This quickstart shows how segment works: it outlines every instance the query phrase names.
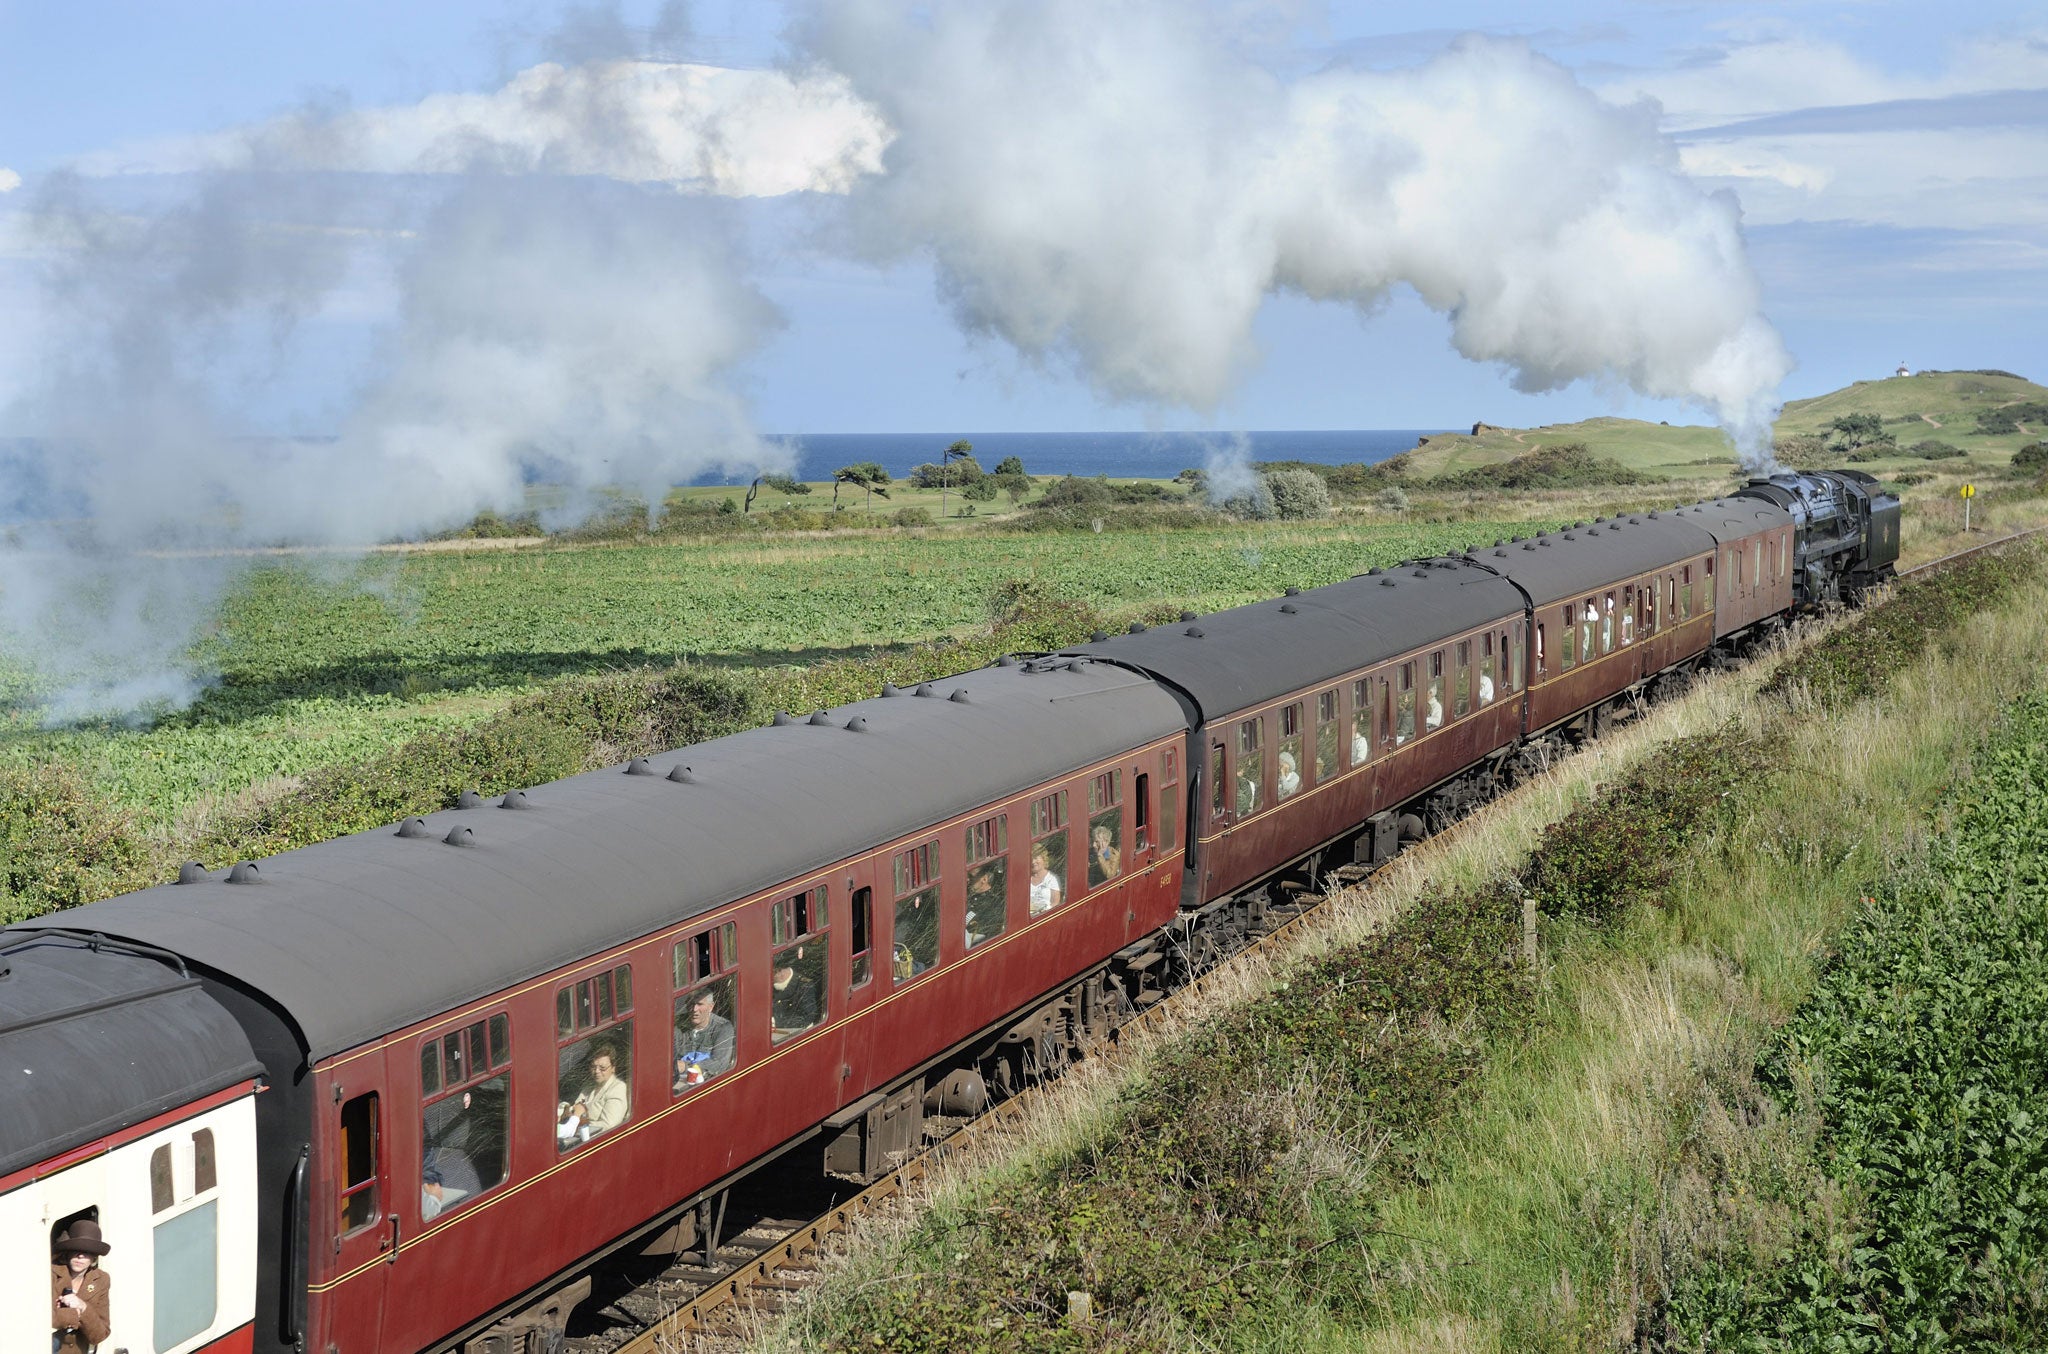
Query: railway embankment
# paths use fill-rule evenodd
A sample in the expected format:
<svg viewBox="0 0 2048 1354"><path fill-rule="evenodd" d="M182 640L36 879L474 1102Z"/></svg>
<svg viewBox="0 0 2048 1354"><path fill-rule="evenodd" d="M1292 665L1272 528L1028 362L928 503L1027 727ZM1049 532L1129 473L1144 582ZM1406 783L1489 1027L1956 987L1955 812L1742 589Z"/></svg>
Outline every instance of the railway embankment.
<svg viewBox="0 0 2048 1354"><path fill-rule="evenodd" d="M1960 898L1951 885L1956 796L2002 731L2042 728L2006 711L2043 685L2048 606L2037 549L2021 547L1922 580L1774 662L1717 678L1605 740L1473 823L1423 868L1395 869L1338 906L1299 958L1237 1004L1178 1030L1128 1077L1077 1085L1070 1115L998 1168L951 1177L921 1211L841 1258L822 1293L773 1337L806 1348L1085 1350L1207 1347L1400 1349L1779 1348L1788 1329L1840 1335L1839 1348L1882 1347L1886 1329L2012 1330L2039 1319L2040 1164L2010 1048L1960 1019L1942 1027L1984 1046L1984 1088L1928 1087L1891 1069L1946 1064L1938 1046L1888 1046L1861 1033L1868 1007L1942 1015L2005 972L1985 937L2023 937L2026 917ZM1917 1004L1894 994L1937 886L1963 976ZM1522 960L1521 899L1543 906L1539 965ZM1981 1102L1997 1106L1968 1133L1932 1132ZM2032 997L1970 1013L1979 1024L2029 1010ZM2001 1296L1986 1307L1957 1299L1982 1278ZM1889 1196L1869 1181L1889 1171L1914 1177ZM1977 1171L1975 1193L1942 1183Z"/></svg>

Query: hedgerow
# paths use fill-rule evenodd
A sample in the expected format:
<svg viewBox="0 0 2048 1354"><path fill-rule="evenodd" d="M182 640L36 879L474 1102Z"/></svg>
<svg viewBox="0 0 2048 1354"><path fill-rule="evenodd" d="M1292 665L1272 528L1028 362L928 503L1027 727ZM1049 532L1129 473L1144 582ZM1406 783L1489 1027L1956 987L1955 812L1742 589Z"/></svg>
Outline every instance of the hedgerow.
<svg viewBox="0 0 2048 1354"><path fill-rule="evenodd" d="M2048 700L2036 695L2019 702L1984 744L1924 872L1877 891L1815 991L1760 1062L1759 1076L1783 1104L1806 1103L1821 1125L1817 1164L1858 1207L1846 1234L1804 1226L1787 1249L1760 1253L1736 1244L1682 1278L1664 1316L1671 1348L1745 1351L2041 1348L2048 1340L2048 998Z"/></svg>

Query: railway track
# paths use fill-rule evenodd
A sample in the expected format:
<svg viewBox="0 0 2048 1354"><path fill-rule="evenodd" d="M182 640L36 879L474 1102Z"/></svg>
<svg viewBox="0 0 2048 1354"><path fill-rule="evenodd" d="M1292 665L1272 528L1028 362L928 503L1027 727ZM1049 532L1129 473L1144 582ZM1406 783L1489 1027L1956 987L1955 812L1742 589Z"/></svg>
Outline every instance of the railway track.
<svg viewBox="0 0 2048 1354"><path fill-rule="evenodd" d="M733 1264L722 1272L688 1262L672 1265L606 1305L635 1324L570 1340L579 1354L715 1354L747 1348L762 1318L782 1312L817 1280L819 1256L859 1221L894 1207L948 1160L996 1143L1017 1131L1059 1084L1057 1078L1027 1088L961 1124L884 1178L800 1223L765 1215L753 1219L716 1253ZM1348 864L1327 876L1338 886L1323 893L1293 892L1288 903L1268 910L1274 924L1237 951L1108 1032L1085 1061L1112 1066L1127 1056L1143 1036L1181 1015L1248 964L1285 946L1323 907L1332 893L1357 885L1382 868ZM2045 526L2014 533L1902 570L1901 578L1928 574L2048 531ZM1484 815L1484 807L1403 852L1401 860L1438 853L1463 836Z"/></svg>

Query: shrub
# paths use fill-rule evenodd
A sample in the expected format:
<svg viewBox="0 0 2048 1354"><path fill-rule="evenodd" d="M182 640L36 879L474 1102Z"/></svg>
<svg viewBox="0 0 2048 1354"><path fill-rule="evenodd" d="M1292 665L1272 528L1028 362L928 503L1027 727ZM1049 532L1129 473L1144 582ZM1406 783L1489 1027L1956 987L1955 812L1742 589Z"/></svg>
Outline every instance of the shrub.
<svg viewBox="0 0 2048 1354"><path fill-rule="evenodd" d="M983 478L985 473L973 456L964 456L945 463L923 463L913 468L905 480L914 487L925 489L960 489Z"/></svg>
<svg viewBox="0 0 2048 1354"><path fill-rule="evenodd" d="M930 511L926 507L912 505L898 509L891 518L895 526L906 528L927 527L931 525L934 519Z"/></svg>
<svg viewBox="0 0 2048 1354"><path fill-rule="evenodd" d="M2002 435L2018 432L2018 424L2010 411L2003 409L1996 409L1980 413L1977 418L1976 432L1981 435Z"/></svg>
<svg viewBox="0 0 2048 1354"><path fill-rule="evenodd" d="M1537 449L1506 462L1436 477L1427 482L1431 488L1476 491L1546 489L1642 484L1648 478L1610 458L1595 457L1583 443L1564 443Z"/></svg>
<svg viewBox="0 0 2048 1354"><path fill-rule="evenodd" d="M1808 469L1824 467L1834 459L1825 436L1806 434L1779 438L1774 445L1774 454L1780 462L1790 467Z"/></svg>
<svg viewBox="0 0 2048 1354"><path fill-rule="evenodd" d="M1383 510L1393 512L1407 512L1410 506L1408 496L1400 486L1390 486L1381 490L1375 498L1375 505Z"/></svg>
<svg viewBox="0 0 2048 1354"><path fill-rule="evenodd" d="M2036 441L2027 444L2014 453L2011 464L2015 471L2031 474L2040 474L2048 471L2048 442Z"/></svg>
<svg viewBox="0 0 2048 1354"><path fill-rule="evenodd" d="M1924 460L1934 460L1958 458L1964 456L1965 452L1949 443L1935 439L1927 439L1916 443L1906 449L1905 454Z"/></svg>
<svg viewBox="0 0 2048 1354"><path fill-rule="evenodd" d="M1019 456L1012 455L1004 458L999 462L990 473L996 476L1006 476L1010 475L1023 476L1028 475Z"/></svg>
<svg viewBox="0 0 2048 1354"><path fill-rule="evenodd" d="M0 769L0 923L17 921L151 883L148 849L130 817L101 799L87 780L69 766L54 762Z"/></svg>
<svg viewBox="0 0 2048 1354"><path fill-rule="evenodd" d="M1288 520L1314 519L1328 516L1331 510L1331 495L1322 478L1305 468L1270 471L1262 477L1273 506L1273 516Z"/></svg>
<svg viewBox="0 0 2048 1354"><path fill-rule="evenodd" d="M1218 505L1221 511L1240 520L1265 520L1274 517L1275 510L1271 491L1263 477L1224 498Z"/></svg>

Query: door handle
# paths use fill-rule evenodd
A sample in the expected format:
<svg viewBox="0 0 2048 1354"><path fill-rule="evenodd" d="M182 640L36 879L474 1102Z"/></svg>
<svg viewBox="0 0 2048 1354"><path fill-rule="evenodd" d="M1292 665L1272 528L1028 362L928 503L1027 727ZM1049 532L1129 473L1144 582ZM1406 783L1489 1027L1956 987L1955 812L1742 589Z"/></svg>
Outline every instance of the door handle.
<svg viewBox="0 0 2048 1354"><path fill-rule="evenodd" d="M388 1215L389 1233L387 1264L395 1264L399 1253L401 1234L400 1215L394 1212Z"/></svg>

